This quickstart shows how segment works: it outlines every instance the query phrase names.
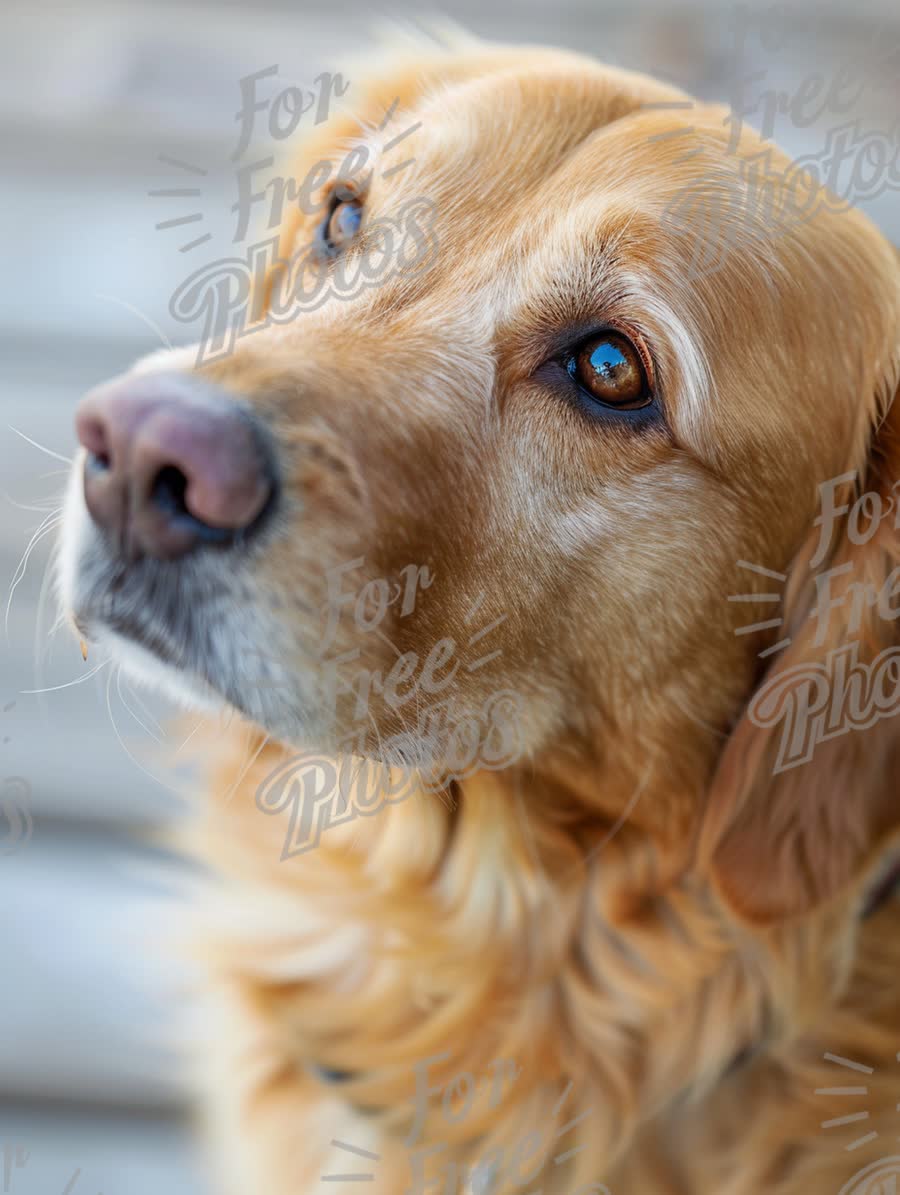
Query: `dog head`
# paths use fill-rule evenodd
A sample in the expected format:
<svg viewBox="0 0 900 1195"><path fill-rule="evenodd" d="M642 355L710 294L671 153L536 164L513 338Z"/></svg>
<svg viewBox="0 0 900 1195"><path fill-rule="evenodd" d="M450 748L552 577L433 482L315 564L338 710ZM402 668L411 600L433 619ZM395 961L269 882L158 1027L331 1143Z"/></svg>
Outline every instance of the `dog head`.
<svg viewBox="0 0 900 1195"><path fill-rule="evenodd" d="M62 599L84 637L107 644L131 669L194 702L231 704L279 741L462 772L459 760L523 759L570 799L614 820L639 782L646 793L634 823L651 835L685 844L704 819L701 855L736 908L758 916L793 914L835 892L894 823L883 769L897 762L896 722L863 728L823 745L786 780L771 783L779 731L742 712L769 670L828 663L833 648L858 637L866 662L897 636L878 606L832 602L826 639L814 626L816 519L823 486L836 477L889 503L899 473L896 405L900 280L895 254L863 216L834 208L826 193L748 129L735 136L727 114L652 80L559 52L474 50L422 59L366 86L347 112L322 125L290 166L294 201L285 203L277 254L240 315L243 335L152 357L84 400L62 549ZM857 543L838 525L815 573L849 562L836 584L886 583L898 546L893 514ZM763 857L789 878L755 901L740 861ZM808 885L797 880L835 839L841 861ZM773 573L791 580L773 601Z"/></svg>

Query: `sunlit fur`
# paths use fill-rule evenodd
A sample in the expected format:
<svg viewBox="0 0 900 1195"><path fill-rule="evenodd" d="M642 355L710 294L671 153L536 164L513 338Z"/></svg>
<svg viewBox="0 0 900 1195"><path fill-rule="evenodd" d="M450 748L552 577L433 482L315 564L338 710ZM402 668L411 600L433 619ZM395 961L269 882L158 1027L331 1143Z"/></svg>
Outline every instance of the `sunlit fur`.
<svg viewBox="0 0 900 1195"><path fill-rule="evenodd" d="M466 612L483 593L483 622L506 615L491 641L502 653L490 668L461 678L462 700L477 707L488 692L505 687L523 695L522 760L328 831L316 850L282 861L286 818L263 816L254 795L265 777L297 748L288 740L316 739L307 710L262 717L264 735L251 728L215 745L209 806L196 831L196 849L221 880L205 912L202 953L214 1008L208 1122L225 1192L298 1195L320 1189L321 1175L373 1170L377 1194L410 1187L408 1133L417 1062L446 1053L431 1079L514 1059L523 1070L501 1104L484 1097L456 1127L434 1106L424 1139L447 1144L434 1172L588 1113L528 1189L573 1195L582 1185L604 1181L613 1195L808 1195L835 1192L867 1162L897 1151L900 910L893 902L863 921L862 905L898 829L898 718L822 743L806 766L773 775L777 733L760 730L741 714L755 688L775 670L824 659L829 649L856 637L834 610L826 644L814 644L809 563L819 484L848 470L885 496L900 473L897 403L900 268L892 248L861 215L820 210L778 234L761 222L735 235L714 274L692 277L690 238L662 217L684 188L734 190L740 164L761 144L748 129L730 156L724 109L658 107L687 98L662 83L549 50L423 50L348 93L349 111L317 130L297 154L295 174L377 127L397 96L394 130L422 124L398 152L417 163L385 182L376 171L371 210L390 210L411 195L436 203L439 254L430 269L238 342L200 372L248 400L279 443L286 487L278 531L255 559L244 606L226 612L220 632L262 649L271 622L284 686L311 669L324 568L364 553L368 576L391 576L410 562L429 564L436 578L415 617L389 628L395 650L424 652L444 634L463 639ZM625 324L652 347L666 412L665 427L593 424L537 377L562 327L599 319ZM828 562L851 560L853 579L882 583L899 560L890 519L864 547L839 536ZM858 1102L816 1090L848 1085L827 1052L876 1068ZM779 607L727 601L772 586L740 561L791 574ZM898 641L897 624L868 611L861 636L863 659ZM851 1153L860 1125L825 1131L820 1124L849 1112L870 1111L864 1130L882 1135ZM783 616L792 646L760 662L784 629L737 635L754 620ZM315 219L295 219L282 232L285 257L312 235ZM376 1164L338 1150L334 1138L381 1155ZM316 1066L353 1072L339 1085L319 1078ZM392 712L373 705L373 721L393 731Z"/></svg>

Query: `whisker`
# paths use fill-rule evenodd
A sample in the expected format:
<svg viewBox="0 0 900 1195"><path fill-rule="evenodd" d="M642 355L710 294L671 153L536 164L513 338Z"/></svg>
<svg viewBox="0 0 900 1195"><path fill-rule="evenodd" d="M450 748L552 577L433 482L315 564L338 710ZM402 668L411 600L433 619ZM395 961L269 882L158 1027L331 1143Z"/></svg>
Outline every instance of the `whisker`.
<svg viewBox="0 0 900 1195"><path fill-rule="evenodd" d="M55 500L48 500L40 504L17 502L9 493L4 492L3 497L9 504L18 509L30 512L46 514L54 511L61 514L63 509Z"/></svg>
<svg viewBox="0 0 900 1195"><path fill-rule="evenodd" d="M271 739L271 735L267 734L262 740L255 751L242 768L236 779L225 793L225 801L231 800L247 773Z"/></svg>
<svg viewBox="0 0 900 1195"><path fill-rule="evenodd" d="M176 791L171 784L166 784L145 767L129 749L119 729L113 714L111 696L114 673L110 671L108 675L105 696L108 715L113 732L122 750L131 761L141 772L155 783L161 785L169 791ZM179 795L187 797L187 789L183 786ZM118 671L123 667L120 664Z"/></svg>
<svg viewBox="0 0 900 1195"><path fill-rule="evenodd" d="M144 731L160 745L162 741L155 735L149 729L145 724L133 711L126 700L122 691L122 671L120 668L116 674L116 687L117 693L122 704L126 710Z"/></svg>
<svg viewBox="0 0 900 1195"><path fill-rule="evenodd" d="M41 629L44 619L48 595L52 586L56 559L59 548L58 543L46 560L37 605L33 642L33 659L34 679L37 686L43 687L43 663L41 653ZM46 650L48 654L56 630L62 623L65 614L61 611L48 632ZM39 705L45 709L45 704L42 700Z"/></svg>
<svg viewBox="0 0 900 1195"><path fill-rule="evenodd" d="M43 688L21 691L22 695L32 695L59 691L84 683L89 680L110 662L111 657L109 657L98 665L80 677L68 682L58 685Z"/></svg>
<svg viewBox="0 0 900 1195"><path fill-rule="evenodd" d="M720 728L713 725L698 715L692 710L687 708L683 701L677 698L673 698L674 702L684 715L690 719L695 724L705 730L709 733L715 735L724 740L728 738L729 734Z"/></svg>
<svg viewBox="0 0 900 1195"><path fill-rule="evenodd" d="M178 756L188 743L197 733L203 725L202 719L194 727L178 747L175 753Z"/></svg>
<svg viewBox="0 0 900 1195"><path fill-rule="evenodd" d="M17 428L10 424L8 424L9 429L33 446L43 452L47 455L64 463L71 465L73 458L66 457L52 450L41 444Z"/></svg>
<svg viewBox="0 0 900 1195"><path fill-rule="evenodd" d="M42 538L58 525L62 517L61 512L55 511L47 515L34 533L15 572L10 588L6 609L4 622L6 635L8 639L9 629L8 625L12 602L16 589L26 574L28 562L33 551Z"/></svg>
<svg viewBox="0 0 900 1195"><path fill-rule="evenodd" d="M173 346L161 328L148 316L138 308L124 300L104 293L95 292L95 297L118 304L139 318L158 336L165 347L172 351Z"/></svg>
<svg viewBox="0 0 900 1195"><path fill-rule="evenodd" d="M388 646L395 654L398 658L403 654L400 650L379 628L375 628L374 632L375 636Z"/></svg>
<svg viewBox="0 0 900 1195"><path fill-rule="evenodd" d="M635 790L622 813L610 829L596 846L591 849L578 866L585 865L614 838L626 823L631 814L643 795L649 781L650 769L649 764L641 782Z"/></svg>
<svg viewBox="0 0 900 1195"><path fill-rule="evenodd" d="M126 687L129 695L135 703L142 711L150 723L154 726L161 736L165 733L162 725L152 713L149 709L132 683L126 680Z"/></svg>

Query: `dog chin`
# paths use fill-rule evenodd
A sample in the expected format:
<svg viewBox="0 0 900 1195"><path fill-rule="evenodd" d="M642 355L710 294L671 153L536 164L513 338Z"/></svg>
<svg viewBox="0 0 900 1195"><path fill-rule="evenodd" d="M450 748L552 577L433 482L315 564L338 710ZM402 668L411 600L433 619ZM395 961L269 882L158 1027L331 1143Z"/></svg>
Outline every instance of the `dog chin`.
<svg viewBox="0 0 900 1195"><path fill-rule="evenodd" d="M229 720L234 712L242 719L258 727L274 741L285 743L299 750L324 750L334 736L312 712L276 707L263 708L265 703L255 700L251 690L248 701L242 697L239 701L222 693L203 678L184 671L160 659L147 648L105 627L97 633L96 641L131 678L145 688L162 696L184 711L212 718Z"/></svg>
<svg viewBox="0 0 900 1195"><path fill-rule="evenodd" d="M337 749L336 731L317 714L313 705L265 701L264 690L256 690L249 684L233 692L222 692L213 683L162 660L145 647L111 630L103 629L99 640L134 680L167 698L186 711L219 718L236 712L240 718L257 726L273 740L300 750L326 751L331 747Z"/></svg>
<svg viewBox="0 0 900 1195"><path fill-rule="evenodd" d="M97 642L102 646L108 647L110 655L116 660L133 680L167 698L185 710L213 715L221 714L229 705L225 698L203 679L183 672L160 659L145 647L107 628L103 628L97 635Z"/></svg>

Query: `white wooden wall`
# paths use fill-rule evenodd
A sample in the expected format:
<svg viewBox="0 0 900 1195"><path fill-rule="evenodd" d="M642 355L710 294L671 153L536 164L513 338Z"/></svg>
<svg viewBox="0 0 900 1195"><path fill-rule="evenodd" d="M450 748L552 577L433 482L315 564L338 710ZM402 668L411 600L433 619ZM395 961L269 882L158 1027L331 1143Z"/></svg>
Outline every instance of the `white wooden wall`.
<svg viewBox="0 0 900 1195"><path fill-rule="evenodd" d="M0 5L0 616L21 556L44 514L20 507L50 503L62 488L62 464L18 438L12 427L65 457L73 451L72 411L79 394L159 343L131 304L177 343L187 335L168 315L167 299L186 271L183 230L155 231L154 223L187 210L180 201L151 199L148 190L186 183L157 159L162 153L205 167L202 228L223 236L229 217L225 192L240 76L277 62L286 79L308 84L321 69L339 70L343 53L362 44L367 7L293 0L259 3L83 2ZM176 1060L159 1045L171 1036L174 1010L184 1006L184 973L154 944L167 936L166 883L147 873L163 859L141 841L141 831L180 813L177 798L136 764L117 738L107 709L105 677L38 697L22 691L63 684L86 673L77 646L65 631L49 643L53 598L40 618L38 606L50 538L38 544L9 604L8 637L0 632L0 778L20 774L31 786L32 837L0 858L0 1190L19 1195L61 1195L77 1169L73 1195L200 1195L206 1188L184 1124L185 1095ZM483 4L460 0L443 6L472 29L494 38L563 43L670 78L710 98L729 96L728 5L586 0ZM896 47L900 17L890 4L809 2L821 30L816 45L796 37L784 52L766 61L772 86L790 84L814 68L831 71L886 21ZM861 115L887 131L897 116L897 70L886 62L879 83L861 102ZM151 741L113 691L112 713L128 747L152 772ZM797 153L821 145L821 131L779 126L779 138ZM900 240L897 192L870 205L875 218ZM0 851L11 831L0 823Z"/></svg>

